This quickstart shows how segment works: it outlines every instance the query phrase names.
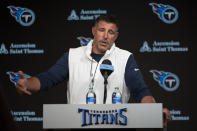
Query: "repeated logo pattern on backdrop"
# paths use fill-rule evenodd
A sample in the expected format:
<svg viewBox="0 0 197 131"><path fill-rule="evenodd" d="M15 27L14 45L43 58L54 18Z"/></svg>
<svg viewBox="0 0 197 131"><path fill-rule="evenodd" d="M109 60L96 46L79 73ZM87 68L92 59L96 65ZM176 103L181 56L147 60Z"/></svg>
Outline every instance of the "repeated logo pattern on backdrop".
<svg viewBox="0 0 197 131"><path fill-rule="evenodd" d="M35 19L35 15L33 11L27 8L24 8L12 6L8 6L8 7L10 10L10 14L15 18L17 22L23 26L30 26L34 23Z"/></svg>
<svg viewBox="0 0 197 131"><path fill-rule="evenodd" d="M100 16L100 15L107 14L107 10L96 9L94 10L89 10L81 9L80 13L78 13L74 10L76 9L73 9L67 19L69 21L77 20L75 21L84 20L94 20Z"/></svg>
<svg viewBox="0 0 197 131"><path fill-rule="evenodd" d="M10 71L5 74L9 75L10 81L16 85L16 84L21 77L20 76L18 72L14 72ZM31 78L31 76L26 74L24 74L24 77L27 78Z"/></svg>
<svg viewBox="0 0 197 131"><path fill-rule="evenodd" d="M29 43L29 42L27 43L13 43L4 45L6 44L4 43L3 42L0 46L0 55L2 54L6 55L10 54L11 55L16 55L21 54L19 55L26 54L44 54L44 49L38 49L36 46L38 45L34 43ZM6 47L6 45L8 46L9 44L9 47Z"/></svg>
<svg viewBox="0 0 197 131"><path fill-rule="evenodd" d="M165 107L168 107L172 115L173 122L169 125L168 131L173 131L175 130L184 131L189 128L188 123L191 122L193 115L190 113L192 109L190 103L194 99L190 97L195 95L193 89L195 74L191 66L196 58L191 53L196 42L196 36L193 23L197 23L197 19L191 11L193 8L188 5L193 5L189 2L171 1L166 1L155 3L155 1L132 1L132 7L129 1L119 2L121 1L113 1L113 6L111 1L105 1L105 4L99 1L96 5L94 1L90 3L85 0L81 1L57 1L53 0L44 2L24 1L1 1L1 15L0 31L1 35L0 40L0 54L1 60L0 69L0 84L5 90L5 95L9 102L10 107L10 111L14 119L21 128L28 124L28 130L36 124L34 123L39 121L38 130L42 129L42 106L46 103L66 103L67 96L65 89L66 85L55 85L61 88L50 89L38 95L33 94L28 97L18 95L14 90L16 83L20 77L17 71L21 70L26 73L24 77L28 78L49 69L67 49L83 46L86 46L92 38L92 26L95 19L104 14L113 14L118 16L120 24L120 34L116 42L116 46L129 51L133 53L143 75L145 81L151 90L154 97L159 99L155 101L163 103ZM98 114L97 110L89 111L85 115ZM86 123L82 123L85 127L88 122L86 119ZM79 114L82 114L83 109L80 109ZM119 117L125 125L122 117ZM135 67L134 71L140 70ZM109 109L108 115L110 115ZM102 121L97 122L102 123Z"/></svg>
<svg viewBox="0 0 197 131"><path fill-rule="evenodd" d="M82 46L86 46L92 38L80 36L76 38L80 41L80 45Z"/></svg>
<svg viewBox="0 0 197 131"><path fill-rule="evenodd" d="M171 24L176 22L178 18L178 13L177 9L169 5L159 4L153 3L148 4L152 6L153 13L154 12L156 15L157 13L158 18L162 20L164 22L168 24Z"/></svg>
<svg viewBox="0 0 197 131"><path fill-rule="evenodd" d="M163 53L170 52L188 52L189 50L189 48L187 47L183 47L181 46L181 42L177 41L172 41L162 42L154 41L153 44L150 44L146 41L145 40L142 46L141 46L139 51L142 53L146 52L150 53L151 52L156 52L160 53L165 52Z"/></svg>
<svg viewBox="0 0 197 131"><path fill-rule="evenodd" d="M157 81L160 86L167 91L174 91L178 88L180 83L179 79L175 74L168 72L161 71L155 70L150 70L151 73L153 73L153 77L155 81Z"/></svg>

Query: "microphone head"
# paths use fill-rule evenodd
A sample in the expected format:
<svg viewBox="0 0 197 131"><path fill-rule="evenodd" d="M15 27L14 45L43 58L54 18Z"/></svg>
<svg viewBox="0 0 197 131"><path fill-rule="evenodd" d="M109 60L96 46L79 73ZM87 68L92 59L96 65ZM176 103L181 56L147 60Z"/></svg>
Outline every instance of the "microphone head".
<svg viewBox="0 0 197 131"><path fill-rule="evenodd" d="M103 76L103 77L107 79L110 74L114 71L114 67L112 65L111 61L107 59L103 60L102 64L100 64L100 71Z"/></svg>
<svg viewBox="0 0 197 131"><path fill-rule="evenodd" d="M111 61L107 59L106 59L104 60L103 60L102 64L105 64L112 65Z"/></svg>

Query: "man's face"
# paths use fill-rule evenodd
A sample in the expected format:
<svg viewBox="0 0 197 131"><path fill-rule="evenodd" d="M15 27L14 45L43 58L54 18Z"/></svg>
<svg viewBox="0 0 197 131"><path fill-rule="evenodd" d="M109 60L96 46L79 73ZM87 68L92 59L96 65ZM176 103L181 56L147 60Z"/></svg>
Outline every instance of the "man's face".
<svg viewBox="0 0 197 131"><path fill-rule="evenodd" d="M93 46L92 51L97 54L104 54L106 51L110 49L116 39L117 39L118 35L117 28L115 24L106 22L104 21L99 21L92 29L93 37L94 35Z"/></svg>

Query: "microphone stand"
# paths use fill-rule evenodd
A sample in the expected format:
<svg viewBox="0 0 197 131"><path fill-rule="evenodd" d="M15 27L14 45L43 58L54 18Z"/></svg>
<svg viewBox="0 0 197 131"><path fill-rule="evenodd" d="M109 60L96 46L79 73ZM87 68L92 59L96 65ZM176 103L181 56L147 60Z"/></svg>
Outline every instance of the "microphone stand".
<svg viewBox="0 0 197 131"><path fill-rule="evenodd" d="M104 74L104 96L103 103L105 104L106 103L107 93L107 88L108 80L107 82L108 75L106 71Z"/></svg>

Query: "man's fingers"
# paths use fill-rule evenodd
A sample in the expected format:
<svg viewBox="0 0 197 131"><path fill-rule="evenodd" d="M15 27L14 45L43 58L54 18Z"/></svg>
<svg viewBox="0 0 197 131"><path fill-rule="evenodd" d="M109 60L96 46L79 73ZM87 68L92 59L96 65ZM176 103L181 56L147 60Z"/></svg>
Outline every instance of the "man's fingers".
<svg viewBox="0 0 197 131"><path fill-rule="evenodd" d="M171 120L171 115L170 111L166 108L164 108L163 111L164 115L165 113L166 119L167 120Z"/></svg>
<svg viewBox="0 0 197 131"><path fill-rule="evenodd" d="M27 84L27 80L24 76L23 72L22 71L18 71L18 73L20 76L20 78L16 85L16 89L19 94L22 95L32 95L32 94L29 90L28 92Z"/></svg>
<svg viewBox="0 0 197 131"><path fill-rule="evenodd" d="M21 79L25 78L23 72L22 71L18 71L19 75L20 75Z"/></svg>
<svg viewBox="0 0 197 131"><path fill-rule="evenodd" d="M26 90L24 90L24 93L28 95L32 95L32 93L30 91Z"/></svg>
<svg viewBox="0 0 197 131"><path fill-rule="evenodd" d="M18 93L22 95L26 94L27 95L32 95L32 93L26 89L21 86L20 87L17 83L16 88Z"/></svg>
<svg viewBox="0 0 197 131"><path fill-rule="evenodd" d="M164 119L164 127L167 127L169 120L170 122L172 118L171 117L170 111L166 108L163 109Z"/></svg>

